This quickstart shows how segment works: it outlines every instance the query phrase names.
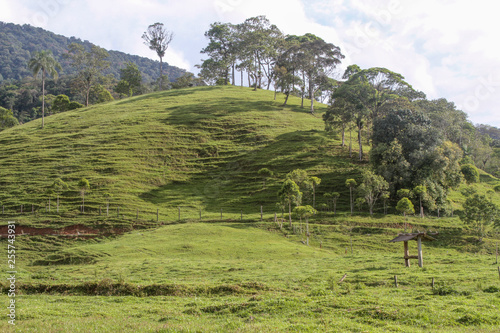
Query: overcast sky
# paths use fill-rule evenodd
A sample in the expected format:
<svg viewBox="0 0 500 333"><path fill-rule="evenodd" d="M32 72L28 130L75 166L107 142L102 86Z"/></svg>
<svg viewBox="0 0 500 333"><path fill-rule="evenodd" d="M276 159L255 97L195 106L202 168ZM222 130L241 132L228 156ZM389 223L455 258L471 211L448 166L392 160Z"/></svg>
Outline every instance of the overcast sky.
<svg viewBox="0 0 500 333"><path fill-rule="evenodd" d="M489 0L421 0L417 1L401 0L198 0L0 0L0 21L37 26L68 37L73 36L90 41L102 47L157 59L156 54L143 44L141 36L148 26L156 22L163 22L167 29L174 31L175 37L165 57L168 63L197 73L194 65L201 63L203 55L198 52L207 44L204 34L210 24L217 21L239 23L252 16L265 15L286 34L304 34L310 32L340 47L346 56L339 73L349 64L358 64L361 68L384 67L402 74L413 87L426 93L429 100L444 97L469 114L469 119L474 123L483 123L500 127L500 59L498 46L500 27L496 2Z"/></svg>

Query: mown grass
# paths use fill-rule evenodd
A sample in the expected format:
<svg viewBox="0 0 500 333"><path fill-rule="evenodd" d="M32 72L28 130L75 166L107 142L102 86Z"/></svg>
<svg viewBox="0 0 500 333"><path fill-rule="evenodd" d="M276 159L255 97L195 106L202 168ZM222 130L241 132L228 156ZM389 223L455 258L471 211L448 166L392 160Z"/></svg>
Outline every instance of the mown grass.
<svg viewBox="0 0 500 333"><path fill-rule="evenodd" d="M424 244L424 268L419 268L414 259L410 268L403 267L402 244L387 244L399 230L390 228L370 228L368 219L357 218L358 222L365 220L365 226L354 228L337 220L328 225L311 224L312 241L309 247L300 242L303 237L272 223L185 223L168 225L154 230L134 231L120 237L73 241L56 238L21 237L18 241L20 263L18 270L18 329L29 332L68 330L78 332L96 330L102 332L122 331L165 332L277 331L384 332L464 332L468 331L495 332L500 324L500 281L491 250L474 254L449 247L444 240ZM93 262L43 262L51 253L88 256ZM410 244L410 254L416 254L416 244ZM8 331L8 323L0 322L1 330ZM398 287L393 286L395 274L398 278ZM467 234L455 237L467 240ZM435 281L434 291L431 286L433 277ZM345 281L338 283L345 273Z"/></svg>

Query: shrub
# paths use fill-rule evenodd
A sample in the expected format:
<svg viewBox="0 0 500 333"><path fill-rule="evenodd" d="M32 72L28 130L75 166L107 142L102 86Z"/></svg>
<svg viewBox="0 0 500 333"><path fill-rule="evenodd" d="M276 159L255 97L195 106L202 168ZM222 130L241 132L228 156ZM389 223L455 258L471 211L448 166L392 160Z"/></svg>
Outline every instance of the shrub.
<svg viewBox="0 0 500 333"><path fill-rule="evenodd" d="M466 164L461 166L461 171L467 183L474 183L479 182L479 172L477 168L474 165L470 164Z"/></svg>

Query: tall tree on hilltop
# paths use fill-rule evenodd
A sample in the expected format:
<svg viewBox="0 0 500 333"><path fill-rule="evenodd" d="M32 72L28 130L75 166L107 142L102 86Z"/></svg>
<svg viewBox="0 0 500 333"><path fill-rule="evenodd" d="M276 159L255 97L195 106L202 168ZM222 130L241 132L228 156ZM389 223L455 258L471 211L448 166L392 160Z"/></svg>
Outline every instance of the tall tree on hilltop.
<svg viewBox="0 0 500 333"><path fill-rule="evenodd" d="M109 56L108 52L104 49L94 45L89 52L86 51L84 45L73 43L68 46L68 52L65 57L69 58L73 67L78 70L77 78L75 82L76 86L84 91L86 106L89 106L89 98L92 88L98 84L100 79L103 77L102 72L111 65L109 62L105 60Z"/></svg>
<svg viewBox="0 0 500 333"><path fill-rule="evenodd" d="M303 66L303 71L307 80L307 88L309 97L311 101L310 108L310 112L314 114L314 101L317 90L327 82L329 77L333 72L333 71L345 56L341 53L340 48L330 43L325 42L323 39L311 34L306 34L307 39L299 45L303 52L302 62Z"/></svg>
<svg viewBox="0 0 500 333"><path fill-rule="evenodd" d="M54 58L51 51L42 51L38 52L35 52L29 62L28 66L36 78L41 71L42 77L42 128L44 128L45 100L45 80L47 75L57 78L58 74L57 70L62 70L61 66Z"/></svg>
<svg viewBox="0 0 500 333"><path fill-rule="evenodd" d="M216 64L222 74L223 72L224 84L226 86L229 82L229 73L232 68L232 84L235 85L235 77L236 47L236 43L235 26L229 23L225 23L215 22L210 25L210 29L205 32L205 37L209 39L209 43L208 46L201 50L201 53L207 54L210 58L212 60L205 65L206 59L202 65L206 67L210 64Z"/></svg>
<svg viewBox="0 0 500 333"><path fill-rule="evenodd" d="M273 80L272 65L276 60L278 47L284 38L283 33L264 16L258 16L247 19L236 27L239 35L239 57L242 63L240 67L246 70L252 82L249 82L249 85L254 87L254 90L262 87L262 78L267 77L267 88L268 90Z"/></svg>
<svg viewBox="0 0 500 333"><path fill-rule="evenodd" d="M163 88L163 77L162 60L169 45L173 39L174 33L165 29L163 23L156 23L149 26L146 32L143 33L142 38L145 44L152 50L156 52L160 59L160 90L164 89Z"/></svg>

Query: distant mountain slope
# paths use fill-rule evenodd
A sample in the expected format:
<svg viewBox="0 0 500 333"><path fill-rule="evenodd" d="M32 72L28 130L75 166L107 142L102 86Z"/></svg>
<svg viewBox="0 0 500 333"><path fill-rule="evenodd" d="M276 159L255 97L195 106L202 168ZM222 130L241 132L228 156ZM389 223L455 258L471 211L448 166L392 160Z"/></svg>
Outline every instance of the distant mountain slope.
<svg viewBox="0 0 500 333"><path fill-rule="evenodd" d="M74 72L68 61L63 59L62 56L67 49L68 45L74 42L82 44L88 49L94 44L88 41L83 41L74 37L69 38L64 36L55 34L46 30L28 25L19 25L8 23L0 22L0 84L3 80L12 79L21 79L24 77L32 75L27 66L31 53L35 51L47 50L51 50L56 58L61 64L63 68L63 74L70 74ZM108 59L112 65L104 74L112 74L119 79L119 70L124 67L125 63L130 61L136 64L143 74L143 79L147 82L154 80L158 77L159 67L159 62L146 58L117 51L108 51L110 55ZM168 74L170 80L174 80L183 74L185 70L173 66L169 66L164 64L164 68Z"/></svg>

